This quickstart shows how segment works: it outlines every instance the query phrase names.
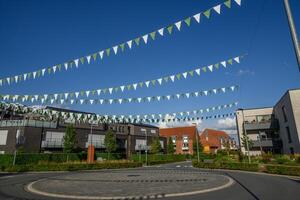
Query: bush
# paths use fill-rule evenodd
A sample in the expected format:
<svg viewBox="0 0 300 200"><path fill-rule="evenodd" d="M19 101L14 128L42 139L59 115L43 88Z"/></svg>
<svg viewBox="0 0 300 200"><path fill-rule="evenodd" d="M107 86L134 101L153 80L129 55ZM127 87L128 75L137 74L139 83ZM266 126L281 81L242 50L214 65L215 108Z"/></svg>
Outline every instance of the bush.
<svg viewBox="0 0 300 200"><path fill-rule="evenodd" d="M265 165L265 172L267 173L278 174L285 175L300 176L300 167L298 166L294 166L278 165Z"/></svg>
<svg viewBox="0 0 300 200"><path fill-rule="evenodd" d="M107 169L131 168L140 167L142 166L142 164L137 162L125 161L112 161L108 162L104 162L91 164L83 163L63 163L59 165L55 163L42 164L32 165L18 165L7 167L2 171L11 172L15 172L36 171L69 171L86 170Z"/></svg>
<svg viewBox="0 0 300 200"><path fill-rule="evenodd" d="M259 165L255 163L250 163L252 164L246 163L228 162L220 162L208 163L193 161L193 166L196 167L200 168L217 169L226 169L237 170L254 171L258 171L259 169Z"/></svg>
<svg viewBox="0 0 300 200"><path fill-rule="evenodd" d="M269 153L263 153L262 156L262 162L265 163L270 163L273 157L273 155L272 154L268 152Z"/></svg>
<svg viewBox="0 0 300 200"><path fill-rule="evenodd" d="M152 165L156 164L160 164L167 163L176 162L185 161L189 156L190 155L186 155L178 154L179 155L173 154L148 154L148 164ZM138 162L140 161L140 155L138 154L134 154L131 156L131 160ZM142 156L141 154L141 162L145 163L146 161L146 157L144 153Z"/></svg>
<svg viewBox="0 0 300 200"><path fill-rule="evenodd" d="M275 157L275 160L277 164L283 164L287 163L291 161L289 156L285 155L279 155Z"/></svg>

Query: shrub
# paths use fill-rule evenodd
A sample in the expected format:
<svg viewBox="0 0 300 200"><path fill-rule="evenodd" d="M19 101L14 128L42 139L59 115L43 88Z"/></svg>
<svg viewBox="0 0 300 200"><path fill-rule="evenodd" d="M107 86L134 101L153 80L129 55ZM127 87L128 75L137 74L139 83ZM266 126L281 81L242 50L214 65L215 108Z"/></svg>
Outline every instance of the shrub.
<svg viewBox="0 0 300 200"><path fill-rule="evenodd" d="M180 155L172 154L160 154L156 155L152 154L149 154L148 157L148 164L153 164L151 165L158 164L167 163L176 162L185 161L188 157L190 155L184 155L178 154ZM131 160L135 161L139 161L140 159L140 155L138 154L134 154L131 156ZM142 156L141 154L141 162L143 162L143 164L146 160L145 155L144 153Z"/></svg>
<svg viewBox="0 0 300 200"><path fill-rule="evenodd" d="M275 160L277 164L284 164L290 162L290 157L286 155L279 155L275 157Z"/></svg>
<svg viewBox="0 0 300 200"><path fill-rule="evenodd" d="M265 172L274 174L291 175L296 176L300 176L300 167L298 166L294 166L278 165L265 165Z"/></svg>
<svg viewBox="0 0 300 200"><path fill-rule="evenodd" d="M263 153L262 156L262 162L265 163L270 163L273 157L273 155L272 154L268 152L269 153Z"/></svg>
<svg viewBox="0 0 300 200"><path fill-rule="evenodd" d="M196 167L200 168L217 169L226 169L237 170L254 171L258 171L259 169L259 165L256 163L250 163L252 164L246 163L228 162L219 162L209 163L199 162L193 161L193 166Z"/></svg>

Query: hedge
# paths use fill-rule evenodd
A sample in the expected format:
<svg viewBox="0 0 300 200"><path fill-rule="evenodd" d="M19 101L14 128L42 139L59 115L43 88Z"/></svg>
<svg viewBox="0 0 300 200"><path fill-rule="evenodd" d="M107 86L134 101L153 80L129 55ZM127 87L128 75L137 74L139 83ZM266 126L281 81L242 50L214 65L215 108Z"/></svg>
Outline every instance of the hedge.
<svg viewBox="0 0 300 200"><path fill-rule="evenodd" d="M172 154L150 154L147 156L148 158L148 164L150 165L161 164L175 162L185 161L188 158L187 155L183 155L179 154L180 155ZM134 154L131 156L131 160L138 162L140 161L140 155L138 154ZM146 158L145 154L144 154L142 155L141 156L141 162L145 163L146 162Z"/></svg>
<svg viewBox="0 0 300 200"><path fill-rule="evenodd" d="M137 162L127 161L108 161L104 162L91 164L83 163L62 163L58 165L55 163L44 164L40 164L32 165L34 164L26 165L18 165L6 167L2 167L2 171L11 172L16 172L37 171L69 171L86 170L107 169L131 168L140 167L142 166L142 164Z"/></svg>
<svg viewBox="0 0 300 200"><path fill-rule="evenodd" d="M264 165L265 167L265 172L268 173L276 174L287 175L296 176L300 176L300 168L299 166L295 166L279 165L271 165L267 164L269 165Z"/></svg>
<svg viewBox="0 0 300 200"><path fill-rule="evenodd" d="M217 169L227 169L236 170L253 171L258 171L259 169L259 164L254 163L248 164L250 163L246 163L228 162L220 162L208 163L193 161L193 166L199 168Z"/></svg>

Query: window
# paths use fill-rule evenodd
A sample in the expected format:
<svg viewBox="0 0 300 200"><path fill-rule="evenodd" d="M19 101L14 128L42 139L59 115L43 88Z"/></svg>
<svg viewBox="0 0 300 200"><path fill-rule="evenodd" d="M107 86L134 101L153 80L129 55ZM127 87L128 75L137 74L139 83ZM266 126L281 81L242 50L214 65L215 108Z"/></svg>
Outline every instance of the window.
<svg viewBox="0 0 300 200"><path fill-rule="evenodd" d="M146 150L146 140L140 139L136 139L135 151L136 150Z"/></svg>
<svg viewBox="0 0 300 200"><path fill-rule="evenodd" d="M164 141L160 140L160 144L162 148L163 150L164 148Z"/></svg>
<svg viewBox="0 0 300 200"><path fill-rule="evenodd" d="M86 143L86 149L91 143L97 148L103 148L105 147L104 144L105 135L99 135L93 134L89 134L88 137L88 141Z"/></svg>
<svg viewBox="0 0 300 200"><path fill-rule="evenodd" d="M8 130L1 130L0 133L0 145L6 145L7 139Z"/></svg>
<svg viewBox="0 0 300 200"><path fill-rule="evenodd" d="M183 150L188 150L189 146L189 142L188 144L189 140L188 136L183 136L182 139L183 140L182 147Z"/></svg>
<svg viewBox="0 0 300 200"><path fill-rule="evenodd" d="M286 110L285 106L282 106L282 110L285 123L286 121L287 123L287 119Z"/></svg>
<svg viewBox="0 0 300 200"><path fill-rule="evenodd" d="M150 130L152 131L150 132L155 134L156 132L156 130Z"/></svg>
<svg viewBox="0 0 300 200"><path fill-rule="evenodd" d="M292 141L289 127L286 127L287 136L288 138L288 142L291 143Z"/></svg>
<svg viewBox="0 0 300 200"><path fill-rule="evenodd" d="M172 136L171 138L174 146L176 149L176 136Z"/></svg>

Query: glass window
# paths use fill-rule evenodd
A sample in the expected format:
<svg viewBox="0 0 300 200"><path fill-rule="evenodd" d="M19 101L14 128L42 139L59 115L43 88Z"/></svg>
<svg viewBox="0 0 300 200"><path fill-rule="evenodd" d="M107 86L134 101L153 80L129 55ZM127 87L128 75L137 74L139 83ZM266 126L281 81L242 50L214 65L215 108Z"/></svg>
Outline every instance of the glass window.
<svg viewBox="0 0 300 200"><path fill-rule="evenodd" d="M0 133L0 145L6 145L7 139L8 130L1 130Z"/></svg>
<svg viewBox="0 0 300 200"><path fill-rule="evenodd" d="M287 136L288 138L288 142L291 143L292 141L289 127L286 127Z"/></svg>
<svg viewBox="0 0 300 200"><path fill-rule="evenodd" d="M287 123L287 119L286 110L285 106L282 106L282 111L285 123L286 121Z"/></svg>

